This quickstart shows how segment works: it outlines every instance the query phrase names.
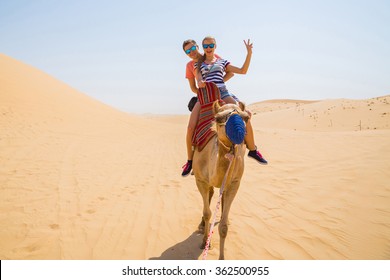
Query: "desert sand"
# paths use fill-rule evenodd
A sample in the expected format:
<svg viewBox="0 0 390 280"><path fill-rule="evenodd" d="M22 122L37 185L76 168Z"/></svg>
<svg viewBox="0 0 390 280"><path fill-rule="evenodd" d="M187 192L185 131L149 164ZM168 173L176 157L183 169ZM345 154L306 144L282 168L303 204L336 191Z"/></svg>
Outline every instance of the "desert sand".
<svg viewBox="0 0 390 280"><path fill-rule="evenodd" d="M197 190L193 176L181 178L181 167L186 160L185 137L188 115L166 116L133 115L119 111L95 100L35 68L4 55L0 57L0 259L73 259L141 260L156 259L200 259L202 252L199 248L202 237L197 231L202 211L201 197ZM247 158L241 186L230 212L230 226L225 248L227 259L248 260L309 260L390 259L390 95L364 100L337 99L312 101L290 100L272 100L248 105L253 114L252 120L258 147L269 162L269 166L262 166ZM216 231L212 239L213 246L209 252L208 259L218 259L219 236Z"/></svg>

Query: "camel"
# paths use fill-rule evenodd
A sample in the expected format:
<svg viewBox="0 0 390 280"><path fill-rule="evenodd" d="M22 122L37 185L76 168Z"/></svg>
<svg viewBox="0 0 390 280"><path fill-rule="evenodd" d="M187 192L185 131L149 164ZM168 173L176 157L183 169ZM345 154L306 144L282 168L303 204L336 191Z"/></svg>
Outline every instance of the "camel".
<svg viewBox="0 0 390 280"><path fill-rule="evenodd" d="M212 105L214 116L213 130L216 132L201 151L195 149L193 161L193 171L196 179L196 183L203 200L203 214L202 221L199 227L203 232L203 240L201 248L205 247L207 242L210 226L209 222L211 217L210 203L214 188L221 188L223 182L226 174L226 178L222 196L222 208L221 219L218 227L220 239L219 258L221 260L225 259L224 252L224 247L228 229L228 216L232 203L239 188L244 169L244 156L246 147L243 139L238 143L233 143L228 136L225 127L228 121L232 116L239 117L245 129L245 124L249 117L248 113L245 110L245 105L240 102L239 105L233 104L226 104L221 106L217 100ZM229 154L233 155L231 164L229 169L230 160L225 156ZM226 173L229 168L227 176Z"/></svg>

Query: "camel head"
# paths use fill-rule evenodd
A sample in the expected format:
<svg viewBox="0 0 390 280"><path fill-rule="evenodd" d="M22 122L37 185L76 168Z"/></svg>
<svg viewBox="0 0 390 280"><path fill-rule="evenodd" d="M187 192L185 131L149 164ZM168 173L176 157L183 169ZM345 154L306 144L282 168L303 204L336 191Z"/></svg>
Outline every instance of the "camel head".
<svg viewBox="0 0 390 280"><path fill-rule="evenodd" d="M221 107L217 100L213 105L213 110L215 117L215 124L214 129L216 130L219 141L226 147L229 148L236 144L240 144L244 141L244 137L246 133L246 123L249 118L249 114L245 110L245 104L240 101L238 105L234 104L226 104Z"/></svg>

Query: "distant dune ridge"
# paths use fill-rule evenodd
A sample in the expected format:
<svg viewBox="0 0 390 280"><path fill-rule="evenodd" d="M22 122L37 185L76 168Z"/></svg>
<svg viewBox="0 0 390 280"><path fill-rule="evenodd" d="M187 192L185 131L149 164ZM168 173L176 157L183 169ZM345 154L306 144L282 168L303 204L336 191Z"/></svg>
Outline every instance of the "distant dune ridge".
<svg viewBox="0 0 390 280"><path fill-rule="evenodd" d="M263 117L269 119L265 126L271 127L308 130L323 131L348 131L385 129L389 129L389 122L390 116L389 114L390 96L385 96L364 100L338 99L318 101L282 100L270 100L250 105L256 113L263 113ZM269 118L268 115L273 115Z"/></svg>
<svg viewBox="0 0 390 280"><path fill-rule="evenodd" d="M202 237L196 230L201 217L201 197L197 190L193 176L181 178L181 167L185 162L185 135L188 116L143 116L124 113L93 99L40 71L0 53L0 259L200 259L201 253L199 247ZM239 191L231 209L229 233L225 245L225 258L246 260L261 259L390 259L390 95L364 100L337 99L312 101L288 100L271 100L248 105L253 114L252 120L258 148L269 161L269 166L260 166L246 157L246 167ZM208 259L218 259L219 237L215 233Z"/></svg>

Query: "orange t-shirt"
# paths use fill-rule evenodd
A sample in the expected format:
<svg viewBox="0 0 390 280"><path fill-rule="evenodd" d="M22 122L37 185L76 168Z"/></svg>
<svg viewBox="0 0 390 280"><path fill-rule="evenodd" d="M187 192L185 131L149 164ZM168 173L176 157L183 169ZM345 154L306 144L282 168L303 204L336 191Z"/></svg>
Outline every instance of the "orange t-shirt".
<svg viewBox="0 0 390 280"><path fill-rule="evenodd" d="M188 62L186 66L186 73L185 78L189 79L197 77L196 76L196 72L194 67L195 61L192 60ZM216 54L215 53L215 57L218 59L222 58Z"/></svg>

